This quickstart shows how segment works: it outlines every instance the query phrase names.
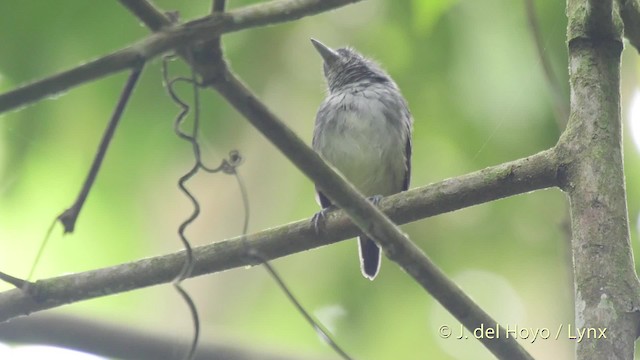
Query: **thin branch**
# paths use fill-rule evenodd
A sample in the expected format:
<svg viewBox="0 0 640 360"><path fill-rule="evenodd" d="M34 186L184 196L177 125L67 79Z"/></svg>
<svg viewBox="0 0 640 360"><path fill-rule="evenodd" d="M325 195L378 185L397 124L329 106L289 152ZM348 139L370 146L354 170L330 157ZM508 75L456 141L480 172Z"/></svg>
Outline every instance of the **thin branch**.
<svg viewBox="0 0 640 360"><path fill-rule="evenodd" d="M21 279L10 275L3 272L0 272L0 280L10 284L16 287L16 288L23 289L29 284L28 280Z"/></svg>
<svg viewBox="0 0 640 360"><path fill-rule="evenodd" d="M212 13L219 12L224 12L225 10L226 4L226 0L213 0L212 5Z"/></svg>
<svg viewBox="0 0 640 360"><path fill-rule="evenodd" d="M617 7L613 6L613 0L571 0L567 2L567 16L570 20L568 24L567 33L568 39L582 38L600 41L604 39L616 39L620 40L620 34L622 30L622 23L617 15Z"/></svg>
<svg viewBox="0 0 640 360"><path fill-rule="evenodd" d="M53 232L53 230L58 221L58 218L53 219L40 244L35 257L32 263L30 270L26 279L28 284L30 282L34 275L41 258L44 255L46 247ZM18 287L22 289L22 286Z"/></svg>
<svg viewBox="0 0 640 360"><path fill-rule="evenodd" d="M218 67L222 66L226 67L226 64L223 59L222 45L221 41L221 37L216 37L218 38L213 39L210 44L205 47L211 48L211 55L206 58L213 59L211 60L218 62ZM213 0L212 5L212 14L217 13L224 13L226 6L226 0Z"/></svg>
<svg viewBox="0 0 640 360"><path fill-rule="evenodd" d="M60 314L39 314L32 316L19 318L7 323L0 324L0 339L6 342L58 346L91 353L105 357L120 359L153 360L161 359L170 360L182 360L177 349L183 346L187 339L174 333L144 330L107 322L82 318ZM292 360L297 359L320 360L320 358L297 354L277 353L263 349L256 348L254 344L243 344L226 339L213 341L201 341L195 355L195 360L249 360L253 359L272 360Z"/></svg>
<svg viewBox="0 0 640 360"><path fill-rule="evenodd" d="M538 154L391 196L382 200L380 207L391 219L400 224L510 196L557 185L557 168L554 150L548 150ZM184 251L168 255L145 259L121 265L48 279L36 281L27 292L16 289L0 293L0 322L22 315L79 301L170 282L183 265ZM310 219L306 219L244 237L235 238L204 246L194 248L195 262L192 277L250 265L258 265L260 261L246 254L247 247L254 249L265 259L270 260L351 238L360 233L341 209L328 214L323 232L317 234ZM450 291L446 288L458 288L448 280L442 282L441 277L430 286L431 277L422 277L418 279L423 286L431 288L433 295L440 299ZM464 303L462 317L466 326L486 321L483 317L470 310L477 307ZM460 308L459 295L454 295L446 301L456 307L455 312L459 315ZM511 359L524 358L510 353ZM414 273L420 269L409 268ZM424 266L419 262L416 267ZM494 346L503 346L496 342ZM405 256L416 256L412 253Z"/></svg>
<svg viewBox="0 0 640 360"><path fill-rule="evenodd" d="M334 350L335 353L345 360L354 360L333 338L332 334L318 321L310 314L291 291L288 286L284 282L282 278L275 269L269 262L262 259L259 259L264 267L272 278L288 299L294 306L321 339Z"/></svg>
<svg viewBox="0 0 640 360"><path fill-rule="evenodd" d="M145 0L119 0L119 2L135 15L138 18L143 21L146 26L155 32L159 31L165 27L172 25L171 19L167 17L151 3Z"/></svg>
<svg viewBox="0 0 640 360"><path fill-rule="evenodd" d="M624 35L636 49L636 51L640 51L640 0L618 0L621 11L621 17L624 24Z"/></svg>
<svg viewBox="0 0 640 360"><path fill-rule="evenodd" d="M0 113L25 106L41 99L53 96L76 86L137 65L173 49L182 48L200 42L214 39L222 34L260 26L264 26L297 19L349 4L360 0L280 0L249 6L221 14L214 14L165 29L148 37L141 41L110 54L77 67L31 83L23 85L0 95Z"/></svg>
<svg viewBox="0 0 640 360"><path fill-rule="evenodd" d="M104 133L88 174L78 195L72 206L67 209L58 216L58 220L63 224L65 233L72 233L79 214L88 195L96 178L107 150L124 111L126 105L131 96L133 90L142 71L143 65L139 64L131 73L122 92L113 114Z"/></svg>
<svg viewBox="0 0 640 360"><path fill-rule="evenodd" d="M558 79L555 75L548 56L545 51L541 32L533 0L525 0L525 8L529 25L534 41L537 53L547 84L551 91L551 95L556 122L560 130L564 129L568 120L569 109L562 92Z"/></svg>
<svg viewBox="0 0 640 360"><path fill-rule="evenodd" d="M613 12L613 0L587 0L587 8L585 29L589 36L595 38L615 36L616 32L613 19L614 19Z"/></svg>
<svg viewBox="0 0 640 360"><path fill-rule="evenodd" d="M108 75L133 67L146 59L136 46L129 47L89 62L32 83L20 86L14 89L0 95L0 113L10 110L19 108L47 97L52 97L59 93L83 83L91 82Z"/></svg>

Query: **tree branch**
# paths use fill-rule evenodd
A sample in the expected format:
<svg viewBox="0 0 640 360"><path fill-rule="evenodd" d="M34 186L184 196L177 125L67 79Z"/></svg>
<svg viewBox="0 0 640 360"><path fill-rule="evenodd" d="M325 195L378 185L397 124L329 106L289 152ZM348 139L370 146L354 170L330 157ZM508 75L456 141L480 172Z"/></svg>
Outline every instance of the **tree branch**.
<svg viewBox="0 0 640 360"><path fill-rule="evenodd" d="M624 35L636 49L636 51L640 51L640 0L619 0L621 17L624 24Z"/></svg>
<svg viewBox="0 0 640 360"><path fill-rule="evenodd" d="M532 156L492 167L385 198L379 205L395 222L404 223L501 198L557 185L557 168L554 150L548 150ZM0 321L5 321L14 317L79 301L127 291L172 281L183 264L184 256L183 251L171 254L95 270L37 281L27 292L16 289L0 293ZM310 218L250 235L245 238L235 238L204 246L194 248L195 264L192 277L250 265L258 265L258 260L246 253L251 249L257 251L266 261L351 238L359 232L341 209L328 214L323 232L316 234ZM449 281L438 281L429 286L435 297L460 290ZM484 319L464 304L464 323ZM461 307L457 294L446 300L451 304ZM420 277L421 283L432 280L427 277ZM415 257L413 253L401 255ZM419 262L416 268L425 265ZM511 359L522 358L522 356L515 356Z"/></svg>
<svg viewBox="0 0 640 360"><path fill-rule="evenodd" d="M568 105L565 100L560 83L555 75L543 42L542 36L535 8L534 0L524 0L526 13L528 22L533 39L539 61L541 65L547 84L550 90L556 123L559 129L562 130L566 127L569 112Z"/></svg>
<svg viewBox="0 0 640 360"><path fill-rule="evenodd" d="M567 34L569 39L573 39L579 37L595 39L601 39L614 38L622 32L622 23L617 15L618 11L617 7L613 6L613 0L567 0L567 15L569 19Z"/></svg>
<svg viewBox="0 0 640 360"><path fill-rule="evenodd" d="M149 2L145 0L119 0L119 2L135 15L138 18L143 21L145 25L153 31L156 32L172 24L171 20Z"/></svg>
<svg viewBox="0 0 640 360"><path fill-rule="evenodd" d="M132 68L142 62L147 61L167 51L214 39L225 33L294 20L358 1L360 0L281 0L249 6L229 12L212 14L177 26L167 27L143 40L110 54L77 67L19 87L0 95L0 113L21 107L44 98L49 97L76 86L128 68ZM145 23L155 24L170 20L160 20L158 12L152 20L153 12L142 12L144 5L138 5L136 14L144 13ZM142 1L127 0L129 10L134 8L134 4Z"/></svg>
<svg viewBox="0 0 640 360"><path fill-rule="evenodd" d="M48 345L62 347L90 353L105 357L121 359L152 360L162 359L169 360L179 360L183 358L177 349L183 348L189 339L171 334L132 328L127 326L59 314L39 314L33 316L25 317L6 323L0 324L0 339L14 343ZM226 340L204 341L199 345L194 360L244 360L257 359L268 360L321 359L316 357L305 356L300 354L295 355L283 353L276 353L262 349L252 349L253 345L236 343Z"/></svg>
<svg viewBox="0 0 640 360"><path fill-rule="evenodd" d="M614 35L619 32L620 28L616 29L614 24L613 7L613 0L587 0L587 8L588 10L585 14L586 23L585 24L585 29L591 37L599 37L603 35L607 37Z"/></svg>
<svg viewBox="0 0 640 360"><path fill-rule="evenodd" d="M621 30L609 37L607 28L601 31L588 27L592 23L620 23L615 13L608 14L613 20L585 20L583 10L587 5L587 0L571 0L567 8L568 17L569 72L571 91L571 113L568 126L557 147L560 161L566 164L566 177L563 182L563 189L569 194L573 234L572 245L574 267L576 328L594 330L594 334L577 342L577 359L633 359L635 341L640 321L640 283L636 275L630 241L622 156L622 142L620 104L620 56L622 49ZM601 17L607 14L589 13L585 16ZM601 336L601 331L605 331L606 339Z"/></svg>
<svg viewBox="0 0 640 360"><path fill-rule="evenodd" d="M224 12L225 10L226 4L226 0L213 0L212 5L212 13L215 12Z"/></svg>
<svg viewBox="0 0 640 360"><path fill-rule="evenodd" d="M0 113L21 107L44 98L53 96L77 85L95 80L108 75L133 67L146 60L145 56L141 54L138 48L131 46L87 63L26 85L23 85L0 95Z"/></svg>
<svg viewBox="0 0 640 360"><path fill-rule="evenodd" d="M128 79L117 103L114 111L103 134L97 151L87 176L77 197L73 204L56 218L63 225L65 233L73 233L75 224L92 187L94 183L112 139L120 121L125 108L130 98L141 73L143 68L143 64L139 64L136 68L133 69Z"/></svg>

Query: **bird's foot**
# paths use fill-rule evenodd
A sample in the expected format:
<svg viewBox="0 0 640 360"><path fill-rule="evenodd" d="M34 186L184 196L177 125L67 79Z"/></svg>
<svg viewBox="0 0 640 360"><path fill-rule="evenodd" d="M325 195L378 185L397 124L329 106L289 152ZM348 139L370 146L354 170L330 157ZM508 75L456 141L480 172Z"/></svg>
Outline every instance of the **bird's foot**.
<svg viewBox="0 0 640 360"><path fill-rule="evenodd" d="M368 199L373 205L378 206L378 205L384 197L381 195L375 195L368 198Z"/></svg>
<svg viewBox="0 0 640 360"><path fill-rule="evenodd" d="M323 227L328 213L336 209L336 207L332 205L331 206L324 208L312 216L311 221L314 227L315 233L319 235L321 231L321 227Z"/></svg>
<svg viewBox="0 0 640 360"><path fill-rule="evenodd" d="M328 213L337 209L337 206L331 205L327 207L314 214L311 219L316 234L320 234ZM373 205L378 206L378 205L384 197L381 195L375 195L367 198Z"/></svg>

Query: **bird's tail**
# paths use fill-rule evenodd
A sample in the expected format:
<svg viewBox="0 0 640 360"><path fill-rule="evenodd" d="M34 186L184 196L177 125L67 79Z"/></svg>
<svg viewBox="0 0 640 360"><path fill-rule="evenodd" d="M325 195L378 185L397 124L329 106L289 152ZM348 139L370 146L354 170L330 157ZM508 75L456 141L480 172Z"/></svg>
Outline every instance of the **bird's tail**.
<svg viewBox="0 0 640 360"><path fill-rule="evenodd" d="M369 238L365 236L360 236L358 239L359 245L359 249L361 269L363 276L369 280L373 280L376 276L380 268L381 258L380 249L374 241Z"/></svg>

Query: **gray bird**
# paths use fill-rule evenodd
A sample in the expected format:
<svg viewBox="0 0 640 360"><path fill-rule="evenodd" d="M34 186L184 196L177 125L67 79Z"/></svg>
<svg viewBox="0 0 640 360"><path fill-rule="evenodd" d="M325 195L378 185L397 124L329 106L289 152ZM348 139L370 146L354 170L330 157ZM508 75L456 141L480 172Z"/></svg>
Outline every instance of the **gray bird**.
<svg viewBox="0 0 640 360"><path fill-rule="evenodd" d="M375 204L382 198L408 189L410 180L412 147L411 138L413 120L405 100L391 77L374 62L364 57L351 48L331 49L315 39L310 40L324 60L324 73L328 87L328 94L320 106L316 117L312 145L313 149L343 174L364 195L371 198ZM381 259L379 246L366 236L359 236L359 250L362 274L372 281L379 271ZM320 214L333 204L316 186L317 200L323 209Z"/></svg>

